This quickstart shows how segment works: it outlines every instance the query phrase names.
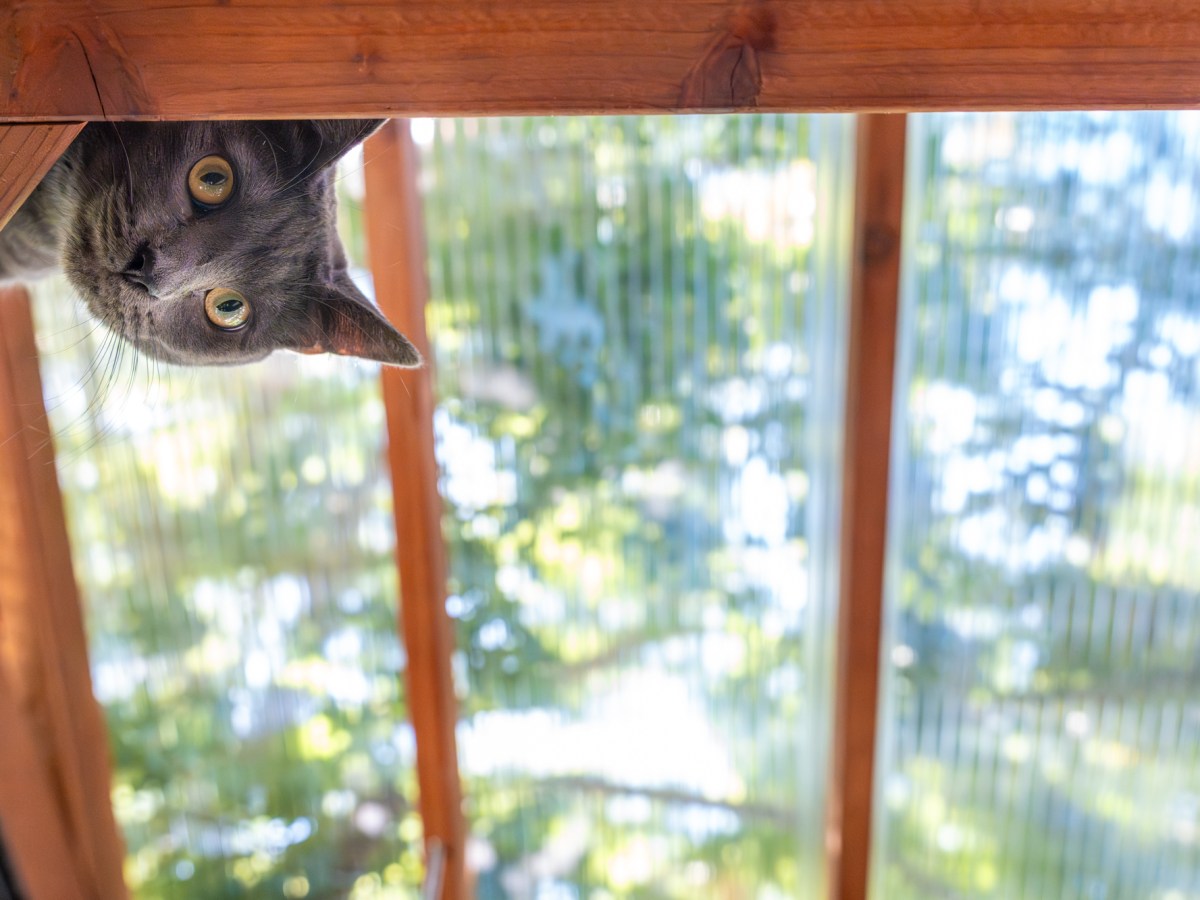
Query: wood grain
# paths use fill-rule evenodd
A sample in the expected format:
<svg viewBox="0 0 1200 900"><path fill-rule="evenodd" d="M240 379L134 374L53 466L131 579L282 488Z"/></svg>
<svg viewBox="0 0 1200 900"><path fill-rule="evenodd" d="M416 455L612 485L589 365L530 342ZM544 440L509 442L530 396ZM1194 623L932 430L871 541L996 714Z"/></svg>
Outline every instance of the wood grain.
<svg viewBox="0 0 1200 900"><path fill-rule="evenodd" d="M980 109L1188 107L1200 104L1200 4L1170 0L606 0L358 0L262 0L244 5L226 0L44 0L4 4L0 11L0 121L118 118L157 119L642 112L685 110L870 111Z"/></svg>
<svg viewBox="0 0 1200 900"><path fill-rule="evenodd" d="M55 865L69 870L87 898L121 898L127 896L122 875L124 851L111 808L108 742L102 714L92 692L85 633L54 460L53 443L45 413L29 300L22 289L0 290L0 666L6 703L17 709L22 722L13 729L28 735L40 767L34 767L27 756L6 760L6 765L25 766L30 783L25 792L47 781L55 802L44 812L55 817L59 827L47 829L46 841L28 861L25 840L13 848L16 867L29 878L32 868L57 855ZM29 811L9 806L18 802L17 795L0 793L4 821L22 821ZM59 831L68 843L69 855L60 855Z"/></svg>
<svg viewBox="0 0 1200 900"><path fill-rule="evenodd" d="M4 722L4 739L0 741L0 838L4 841L17 879L32 900L87 900L92 895L80 881L80 874L72 860L70 836L66 821L60 815L56 788L27 714L17 703L0 665L0 721ZM8 511L0 505L0 516ZM0 587L5 584L0 574ZM5 625L0 618L0 630Z"/></svg>
<svg viewBox="0 0 1200 900"><path fill-rule="evenodd" d="M866 900L868 893L888 508L889 468L898 308L906 127L905 116L876 114L858 117L855 211L849 326L842 498L841 557L833 743L831 748L826 830L829 896L838 900Z"/></svg>
<svg viewBox="0 0 1200 900"><path fill-rule="evenodd" d="M37 124L0 126L0 230L4 226L61 155L83 126L82 122L66 124Z"/></svg>
<svg viewBox="0 0 1200 900"><path fill-rule="evenodd" d="M447 574L433 428L434 399L432 359L424 319L428 290L422 208L416 178L416 154L405 120L388 122L364 147L367 233L376 297L382 311L416 345L428 363L417 370L383 369L383 392L387 418L401 592L400 623L407 656L408 705L415 733L420 804L428 856L436 840L444 852L443 900L465 898L465 832L456 745L457 707L450 662L454 647L453 629L445 607Z"/></svg>

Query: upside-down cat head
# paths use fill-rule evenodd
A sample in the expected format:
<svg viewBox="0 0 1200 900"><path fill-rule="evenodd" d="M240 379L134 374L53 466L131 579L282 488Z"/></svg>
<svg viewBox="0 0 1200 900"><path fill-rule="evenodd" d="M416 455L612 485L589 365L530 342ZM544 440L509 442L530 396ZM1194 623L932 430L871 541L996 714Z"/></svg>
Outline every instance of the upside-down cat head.
<svg viewBox="0 0 1200 900"><path fill-rule="evenodd" d="M352 283L337 231L333 172L335 160L382 124L376 120L93 124L86 128L57 166L60 182L50 190L59 205L57 225L61 267L94 315L145 353L165 361L187 365L233 364L259 360L277 349L354 355L398 366L418 366L420 354Z"/></svg>

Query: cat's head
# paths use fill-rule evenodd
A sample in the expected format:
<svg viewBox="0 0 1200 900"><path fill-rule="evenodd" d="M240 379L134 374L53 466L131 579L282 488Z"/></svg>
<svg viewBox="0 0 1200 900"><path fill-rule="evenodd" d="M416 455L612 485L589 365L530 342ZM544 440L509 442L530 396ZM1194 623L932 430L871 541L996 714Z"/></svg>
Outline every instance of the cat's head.
<svg viewBox="0 0 1200 900"><path fill-rule="evenodd" d="M335 226L334 161L377 128L379 121L333 120L323 121L128 123L89 126L67 157L74 172L72 212L64 227L63 268L95 316L146 353L165 361L188 365L231 364L258 360L277 349L354 355L404 367L419 365L419 353L352 283Z"/></svg>

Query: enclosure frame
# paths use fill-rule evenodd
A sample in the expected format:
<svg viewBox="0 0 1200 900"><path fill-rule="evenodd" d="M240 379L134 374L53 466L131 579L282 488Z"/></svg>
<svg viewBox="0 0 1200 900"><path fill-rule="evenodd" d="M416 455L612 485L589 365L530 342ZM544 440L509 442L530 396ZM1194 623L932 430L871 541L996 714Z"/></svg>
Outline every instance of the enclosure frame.
<svg viewBox="0 0 1200 900"><path fill-rule="evenodd" d="M0 227L8 219L86 122L104 120L725 112L853 112L859 114L844 436L837 678L827 808L828 893L831 897L864 900L868 894L899 276L906 111L1183 108L1200 106L1200 6L1162 0L603 0L342 2L268 0L247 6L222 1L47 0L9 3L0 12ZM44 724L68 714L57 694L20 698L0 668L0 714L24 736L0 754L0 827L11 837L39 796L40 836L10 841L13 855L34 900L120 896L121 842L107 804L103 721L90 693L79 606L52 462L42 451L39 472L18 453L0 454L0 487L24 498L4 523L19 539L0 547L0 570L24 581L0 597L0 639L35 595L79 628L37 630L36 657L61 661L73 678L70 716L83 716L87 741L63 742ZM456 714L449 660L453 637L444 604L446 566L433 446L431 370L383 373L393 487L403 596L400 606L426 838L444 849L450 862L441 896L463 897L465 832L454 742ZM413 149L405 127L386 128L367 148L367 228L372 255L404 261L375 271L379 305L426 351L424 245ZM0 445L45 426L27 303L19 292L0 299L0 367L13 374L0 398ZM91 865L63 853L84 826L96 833ZM21 677L43 678L27 661Z"/></svg>

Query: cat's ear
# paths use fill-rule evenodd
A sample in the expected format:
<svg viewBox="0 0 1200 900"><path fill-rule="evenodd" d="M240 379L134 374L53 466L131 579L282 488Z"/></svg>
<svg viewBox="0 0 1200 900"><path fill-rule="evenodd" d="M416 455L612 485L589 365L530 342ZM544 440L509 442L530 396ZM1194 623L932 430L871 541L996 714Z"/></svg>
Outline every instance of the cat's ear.
<svg viewBox="0 0 1200 900"><path fill-rule="evenodd" d="M340 272L333 284L326 286L311 302L306 330L296 341L292 349L305 353L332 353L374 360L387 365L412 368L421 365L421 355L410 341L389 323L372 303L354 285L348 275Z"/></svg>
<svg viewBox="0 0 1200 900"><path fill-rule="evenodd" d="M364 140L380 128L386 120L380 119L365 120L359 119L331 119L327 120L305 120L294 123L298 127L300 143L305 149L305 165L309 172L319 171L332 164L354 146Z"/></svg>

